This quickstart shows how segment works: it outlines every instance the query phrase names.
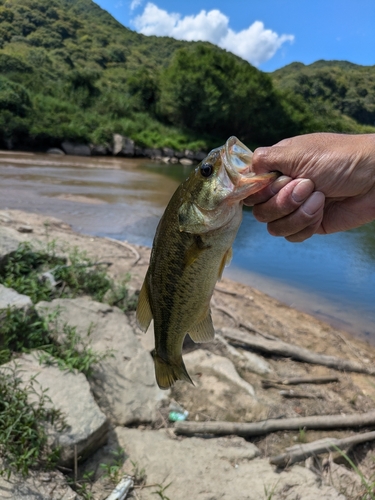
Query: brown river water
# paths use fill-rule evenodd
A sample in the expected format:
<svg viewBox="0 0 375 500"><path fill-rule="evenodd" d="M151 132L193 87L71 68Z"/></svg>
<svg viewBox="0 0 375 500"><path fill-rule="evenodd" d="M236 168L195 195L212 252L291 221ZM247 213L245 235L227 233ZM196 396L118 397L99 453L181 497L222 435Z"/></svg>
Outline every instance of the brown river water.
<svg viewBox="0 0 375 500"><path fill-rule="evenodd" d="M3 150L0 154L0 209L18 209L57 217L72 225L73 229L82 233L110 237L150 246L159 219L171 195L179 183L189 174L190 168L179 165L162 165L143 160L103 157L83 158L79 157L9 152ZM255 287L291 306L310 313L334 325L375 343L375 223L358 230L328 236L316 236L301 244L291 244L280 238L273 238L267 232L265 226L255 221L250 210L245 210L244 220L234 245L234 256L231 266L225 270L225 276Z"/></svg>

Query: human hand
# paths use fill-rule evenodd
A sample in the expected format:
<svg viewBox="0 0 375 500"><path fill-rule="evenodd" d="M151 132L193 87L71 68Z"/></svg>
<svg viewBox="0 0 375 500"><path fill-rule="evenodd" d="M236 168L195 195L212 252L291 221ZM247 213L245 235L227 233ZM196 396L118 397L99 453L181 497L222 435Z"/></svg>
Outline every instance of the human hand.
<svg viewBox="0 0 375 500"><path fill-rule="evenodd" d="M267 223L269 232L276 236L284 236L288 240L294 242L303 241L316 233L325 234L354 228L375 219L375 134L353 135L322 133L315 133L287 139L269 148L259 148L254 152L252 169L256 174L279 170L283 175L270 186L246 199L245 205L254 205L253 213L257 220Z"/></svg>

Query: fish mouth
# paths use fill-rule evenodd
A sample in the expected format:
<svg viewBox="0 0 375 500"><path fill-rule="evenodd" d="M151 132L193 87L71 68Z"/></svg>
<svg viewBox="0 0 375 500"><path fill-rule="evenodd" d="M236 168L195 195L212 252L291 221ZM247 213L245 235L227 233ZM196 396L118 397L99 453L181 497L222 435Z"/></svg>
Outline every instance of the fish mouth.
<svg viewBox="0 0 375 500"><path fill-rule="evenodd" d="M262 189L273 182L280 174L276 172L261 174L257 175L252 172L252 160L253 154L250 149L245 146L237 137L231 136L226 142L225 146L222 151L222 159L228 174L235 188L232 193L231 198L236 201L241 200Z"/></svg>

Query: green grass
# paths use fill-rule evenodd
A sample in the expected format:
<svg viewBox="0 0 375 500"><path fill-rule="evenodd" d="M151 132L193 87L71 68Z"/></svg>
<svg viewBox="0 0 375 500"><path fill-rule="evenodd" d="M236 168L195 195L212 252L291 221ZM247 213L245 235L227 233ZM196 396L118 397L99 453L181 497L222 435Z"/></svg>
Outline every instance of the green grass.
<svg viewBox="0 0 375 500"><path fill-rule="evenodd" d="M49 451L47 444L47 436L44 424L50 423L58 430L64 429L64 421L60 412L54 409L48 404L50 401L45 391L38 389L36 380L32 379L24 386L16 368L8 367L0 371L0 456L5 462L5 468L0 470L0 474L9 478L13 471L19 472L25 477L28 473L30 468L41 466L48 468L55 466L59 455L59 450ZM30 396L33 396L33 402L30 402Z"/></svg>

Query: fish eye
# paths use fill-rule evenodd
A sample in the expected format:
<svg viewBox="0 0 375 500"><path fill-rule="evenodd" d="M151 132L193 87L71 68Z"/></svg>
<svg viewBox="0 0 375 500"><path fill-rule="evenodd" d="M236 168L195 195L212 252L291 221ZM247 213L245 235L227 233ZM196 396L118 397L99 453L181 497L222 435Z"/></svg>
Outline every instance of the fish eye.
<svg viewBox="0 0 375 500"><path fill-rule="evenodd" d="M204 177L210 177L213 172L213 166L209 163L203 163L200 168L201 175Z"/></svg>

